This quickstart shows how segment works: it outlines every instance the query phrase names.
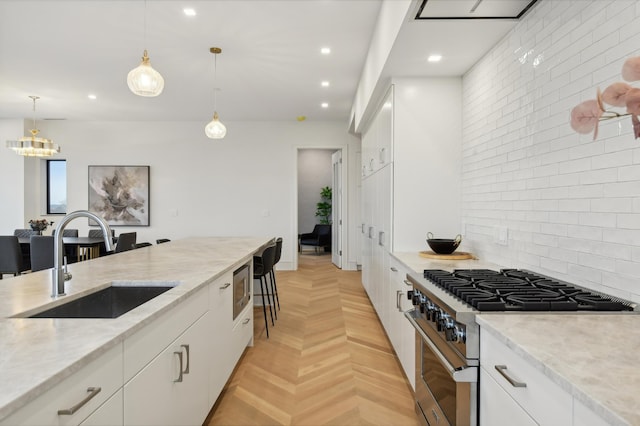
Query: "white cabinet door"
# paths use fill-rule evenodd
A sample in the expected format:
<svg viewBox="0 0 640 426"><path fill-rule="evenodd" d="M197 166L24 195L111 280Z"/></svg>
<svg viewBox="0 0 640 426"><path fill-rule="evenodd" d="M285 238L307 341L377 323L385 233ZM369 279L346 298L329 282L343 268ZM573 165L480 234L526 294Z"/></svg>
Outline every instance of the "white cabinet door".
<svg viewBox="0 0 640 426"><path fill-rule="evenodd" d="M379 110L377 120L377 156L376 160L380 167L383 167L393 161L393 86L391 86L388 91Z"/></svg>
<svg viewBox="0 0 640 426"><path fill-rule="evenodd" d="M86 420L81 423L81 426L114 426L123 425L123 390L121 389L89 416Z"/></svg>
<svg viewBox="0 0 640 426"><path fill-rule="evenodd" d="M488 374L484 368L480 368L480 425L495 426L536 426L538 425L526 412L523 408L519 406L503 388Z"/></svg>
<svg viewBox="0 0 640 426"><path fill-rule="evenodd" d="M207 343L211 338L207 313L190 327L131 380L124 387L124 423L128 425L189 425L202 424L209 410L208 395L210 354Z"/></svg>
<svg viewBox="0 0 640 426"><path fill-rule="evenodd" d="M408 298L408 291L413 288L404 282L406 278L407 270L401 263L394 258L391 258L389 270L390 284L390 298L393 298L394 303L393 308L390 314L391 318L391 327L388 333L390 339L402 366L406 376L415 390L415 332L413 327L404 316L404 312L413 308L412 302Z"/></svg>

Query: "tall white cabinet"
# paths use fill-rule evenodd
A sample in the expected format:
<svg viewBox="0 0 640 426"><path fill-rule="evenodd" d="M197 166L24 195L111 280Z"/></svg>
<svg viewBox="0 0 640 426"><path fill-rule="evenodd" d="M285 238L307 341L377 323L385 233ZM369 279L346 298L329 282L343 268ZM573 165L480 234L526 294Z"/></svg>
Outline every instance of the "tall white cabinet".
<svg viewBox="0 0 640 426"><path fill-rule="evenodd" d="M431 232L441 238L450 238L462 232L460 215L461 171L461 78L434 78L430 79L394 79L362 133L361 176L362 180L361 219L362 282L409 379L414 386L415 378L415 345L413 329L403 315L403 311L413 308L407 298L407 291L412 289L404 283L408 269L390 255L393 251L401 252L426 250L426 233Z"/></svg>

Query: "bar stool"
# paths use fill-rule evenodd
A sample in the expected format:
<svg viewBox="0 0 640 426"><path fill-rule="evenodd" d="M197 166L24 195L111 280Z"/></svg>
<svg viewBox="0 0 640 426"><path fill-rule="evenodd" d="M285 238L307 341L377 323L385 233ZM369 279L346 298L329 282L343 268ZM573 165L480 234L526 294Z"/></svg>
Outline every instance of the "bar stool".
<svg viewBox="0 0 640 426"><path fill-rule="evenodd" d="M279 297L278 295L277 284L275 276L275 265L280 261L282 248L282 243L283 239L279 236L276 240L276 245L275 258L273 267L270 272L271 283L272 289L272 293L274 297L274 301L278 304L277 305L278 310L280 310ZM276 314L276 320L277 318L277 312Z"/></svg>
<svg viewBox="0 0 640 426"><path fill-rule="evenodd" d="M265 301L265 292L266 294L271 318L272 326L275 325L272 307L271 296L270 296L266 278L272 269L275 261L276 245L271 245L264 249L260 256L254 256L253 260L254 266L253 278L260 280L263 308L267 338L269 338L267 311L266 313L267 305Z"/></svg>

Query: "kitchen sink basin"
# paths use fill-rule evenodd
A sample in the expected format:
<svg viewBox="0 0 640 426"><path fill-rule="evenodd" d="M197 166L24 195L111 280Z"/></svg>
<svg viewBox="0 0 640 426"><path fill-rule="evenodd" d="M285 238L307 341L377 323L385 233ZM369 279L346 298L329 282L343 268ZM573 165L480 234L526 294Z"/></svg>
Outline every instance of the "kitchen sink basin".
<svg viewBox="0 0 640 426"><path fill-rule="evenodd" d="M101 290L30 316L28 318L116 318L167 291L175 287L178 283L163 282L156 285L147 285L140 283L114 284Z"/></svg>

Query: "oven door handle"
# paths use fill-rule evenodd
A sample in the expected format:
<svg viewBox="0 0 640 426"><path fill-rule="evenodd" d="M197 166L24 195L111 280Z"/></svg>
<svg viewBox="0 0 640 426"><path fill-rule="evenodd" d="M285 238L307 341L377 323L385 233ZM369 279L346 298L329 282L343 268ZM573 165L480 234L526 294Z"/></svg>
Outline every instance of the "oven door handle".
<svg viewBox="0 0 640 426"><path fill-rule="evenodd" d="M432 341L424 332L412 316L413 309L408 311L404 312L404 316L406 317L425 343L429 346L430 350L436 355L442 365L443 365L455 382L462 383L474 383L478 381L478 374L477 367L473 366L456 369L451 364L441 353Z"/></svg>

